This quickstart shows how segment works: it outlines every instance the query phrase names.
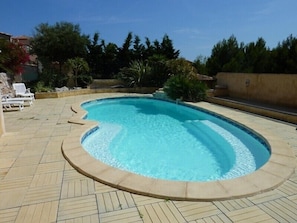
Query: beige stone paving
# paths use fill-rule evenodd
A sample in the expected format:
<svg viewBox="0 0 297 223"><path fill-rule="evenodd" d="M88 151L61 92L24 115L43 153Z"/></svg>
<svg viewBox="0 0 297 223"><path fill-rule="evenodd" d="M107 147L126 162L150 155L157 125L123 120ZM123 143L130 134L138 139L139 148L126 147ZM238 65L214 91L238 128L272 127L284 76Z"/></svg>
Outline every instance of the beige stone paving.
<svg viewBox="0 0 297 223"><path fill-rule="evenodd" d="M86 100L101 97L103 94L96 94L57 99L37 99L32 107L26 107L22 112L16 111L4 113L7 133L0 138L0 222L126 222L243 222L295 222L297 218L297 177L296 172L291 178L274 190L268 192L245 198L221 201L205 202L174 201L159 199L129 193L102 184L82 175L72 168L61 153L61 144L68 133L78 128L75 124L67 123L73 114L70 108L72 104ZM207 103L201 105L217 112L228 112L235 117L243 119L261 126L279 136L297 153L297 134L296 127L286 123L282 123Z"/></svg>

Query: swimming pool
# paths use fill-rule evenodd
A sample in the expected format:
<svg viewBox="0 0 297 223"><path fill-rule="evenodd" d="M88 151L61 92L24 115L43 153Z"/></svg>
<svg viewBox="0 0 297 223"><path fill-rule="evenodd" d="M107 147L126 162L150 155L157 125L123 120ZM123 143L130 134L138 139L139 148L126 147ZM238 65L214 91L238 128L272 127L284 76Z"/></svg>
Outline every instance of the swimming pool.
<svg viewBox="0 0 297 223"><path fill-rule="evenodd" d="M192 103L186 103L186 104L199 110L202 109L225 119L238 123L253 132L262 136L270 147L270 158L264 165L252 173L239 177L227 180L209 181L185 181L165 180L147 177L107 165L91 156L82 146L81 142L90 134L98 128L98 122L84 119L87 115L86 110L82 109L82 104L89 103L103 99L127 97L140 97L144 95L125 93L109 93L103 94L95 94L87 95L82 99L71 105L71 109L75 114L67 121L73 124L70 132L64 139L61 147L63 155L70 165L80 173L85 175L101 183L126 191L143 195L165 199L196 201L210 201L240 198L257 194L277 188L288 179L295 172L296 162L295 154L288 144L272 132L267 127L263 118L237 110L231 109L206 102Z"/></svg>
<svg viewBox="0 0 297 223"><path fill-rule="evenodd" d="M99 127L87 132L82 139L82 145L92 156L104 163L120 169L152 178L179 181L210 181L236 178L250 173L258 169L266 163L270 156L269 146L263 138L242 126L220 116L192 107L166 101L157 100L152 98L134 97L124 97L90 101L81 105L88 113L85 119L99 121Z"/></svg>

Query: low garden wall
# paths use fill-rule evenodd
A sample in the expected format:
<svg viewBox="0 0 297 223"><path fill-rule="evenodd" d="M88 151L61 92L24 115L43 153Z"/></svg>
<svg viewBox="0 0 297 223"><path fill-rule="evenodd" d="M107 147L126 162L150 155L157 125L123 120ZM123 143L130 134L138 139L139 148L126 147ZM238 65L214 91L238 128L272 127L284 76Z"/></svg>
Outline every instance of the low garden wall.
<svg viewBox="0 0 297 223"><path fill-rule="evenodd" d="M297 108L297 74L271 74L239 73L227 73L223 72L216 75L218 89L222 90L223 87L224 91L224 94L218 96L228 96L232 98L236 98L261 102L282 106Z"/></svg>
<svg viewBox="0 0 297 223"><path fill-rule="evenodd" d="M158 89L154 87L153 88L149 87L143 87L141 88L108 88L88 89L80 89L72 90L57 92L37 92L35 93L35 97L36 99L55 98L59 98L73 96L86 94L101 93L117 93L115 92L124 93L135 93L150 94L156 91Z"/></svg>
<svg viewBox="0 0 297 223"><path fill-rule="evenodd" d="M68 90L68 88L66 88L67 90L58 91L54 92L36 92L35 94L35 98L37 99L52 98L59 98L71 96L81 95L85 94L102 93L117 93L115 92L124 93L134 93L151 94L155 92L158 88L154 87L142 87L126 88L125 89L124 84L121 80L115 79L94 79L91 85L87 88L71 90ZM64 88L59 88L62 89Z"/></svg>

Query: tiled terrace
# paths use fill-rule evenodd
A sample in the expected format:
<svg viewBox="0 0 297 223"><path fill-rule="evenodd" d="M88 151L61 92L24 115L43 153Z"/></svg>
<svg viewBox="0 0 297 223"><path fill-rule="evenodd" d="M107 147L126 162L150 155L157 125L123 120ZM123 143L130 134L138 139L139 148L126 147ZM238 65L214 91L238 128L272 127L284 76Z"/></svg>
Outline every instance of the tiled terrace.
<svg viewBox="0 0 297 223"><path fill-rule="evenodd" d="M113 188L97 182L77 172L64 158L61 151L61 145L64 139L71 131L75 131L80 125L68 123L68 120L74 115L70 105L83 101L108 95L106 94L92 94L54 99L37 99L32 107L27 107L22 111L4 112L6 129L7 133L0 138L0 222L121 222L211 222L295 222L297 218L297 173L293 174L287 181L274 190L249 197L232 200L205 202L178 201L159 199L133 194ZM235 119L242 120L247 120L253 124L260 125L265 131L269 131L281 138L290 145L296 155L297 149L297 132L295 126L207 103L202 102L198 105L216 112L229 115Z"/></svg>

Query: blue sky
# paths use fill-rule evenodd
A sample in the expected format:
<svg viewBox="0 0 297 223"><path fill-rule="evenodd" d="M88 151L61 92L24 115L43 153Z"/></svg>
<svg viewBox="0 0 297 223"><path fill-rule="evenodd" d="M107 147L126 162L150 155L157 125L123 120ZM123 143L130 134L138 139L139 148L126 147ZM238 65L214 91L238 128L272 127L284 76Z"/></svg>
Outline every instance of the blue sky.
<svg viewBox="0 0 297 223"><path fill-rule="evenodd" d="M95 32L99 33L101 38L107 43L111 42L121 46L130 31L144 41L146 36L152 41L157 40L161 41L166 33L173 42L174 48L180 50L180 56L193 61L198 56L210 56L213 46L223 39L227 39L233 34L239 42L249 43L257 41L258 37L263 37L268 47L274 48L291 34L295 37L297 36L297 15L296 11L297 5L297 0L104 0L27 0L20 4L15 1L7 0L1 0L0 31L16 36L23 35L33 36L35 27L41 23L47 23L51 25L63 21L79 24L82 33L92 36Z"/></svg>

